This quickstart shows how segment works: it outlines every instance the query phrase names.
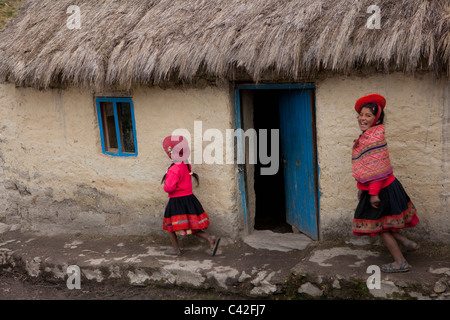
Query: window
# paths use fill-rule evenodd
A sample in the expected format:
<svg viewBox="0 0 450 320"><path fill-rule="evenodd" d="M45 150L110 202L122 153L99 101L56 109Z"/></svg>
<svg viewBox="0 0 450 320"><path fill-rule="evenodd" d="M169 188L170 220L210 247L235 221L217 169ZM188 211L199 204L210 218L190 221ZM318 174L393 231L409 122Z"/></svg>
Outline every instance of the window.
<svg viewBox="0 0 450 320"><path fill-rule="evenodd" d="M103 153L115 156L137 156L137 147L135 126L133 104L131 98L97 98L96 101L101 140Z"/></svg>

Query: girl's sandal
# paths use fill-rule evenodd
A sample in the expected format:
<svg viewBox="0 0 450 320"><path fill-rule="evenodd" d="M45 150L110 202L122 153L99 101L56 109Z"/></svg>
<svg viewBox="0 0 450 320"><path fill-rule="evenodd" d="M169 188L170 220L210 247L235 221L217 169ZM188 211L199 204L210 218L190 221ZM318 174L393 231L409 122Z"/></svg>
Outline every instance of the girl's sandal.
<svg viewBox="0 0 450 320"><path fill-rule="evenodd" d="M400 267L399 268L395 267L392 263L385 265L382 266L381 271L385 273L397 273L406 272L410 270L410 266L408 264L406 260L400 265Z"/></svg>
<svg viewBox="0 0 450 320"><path fill-rule="evenodd" d="M214 239L214 244L211 248L211 256L215 256L221 239L219 238L215 239L215 237L211 237L210 239Z"/></svg>
<svg viewBox="0 0 450 320"><path fill-rule="evenodd" d="M167 255L177 256L181 255L181 250L179 249L169 248L171 249L167 249L164 253Z"/></svg>
<svg viewBox="0 0 450 320"><path fill-rule="evenodd" d="M411 242L408 246L404 247L406 248L406 252L412 252L416 251L420 248L420 244L418 243L416 243L412 241Z"/></svg>

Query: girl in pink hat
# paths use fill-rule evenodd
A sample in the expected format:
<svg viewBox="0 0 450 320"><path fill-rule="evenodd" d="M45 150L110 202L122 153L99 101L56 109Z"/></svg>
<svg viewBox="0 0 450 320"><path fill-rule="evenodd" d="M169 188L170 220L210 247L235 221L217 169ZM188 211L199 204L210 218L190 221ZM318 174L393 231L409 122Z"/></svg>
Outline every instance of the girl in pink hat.
<svg viewBox="0 0 450 320"><path fill-rule="evenodd" d="M384 110L386 102L385 98L377 94L372 94L359 98L355 105L355 109L358 114L358 124L362 132L358 139L354 141L352 153L352 163L353 175L357 182L359 202L355 212L352 228L354 234L358 236L365 235L379 235L394 258L394 262L383 266L381 270L388 273L409 271L410 267L399 247L398 241L409 251L414 251L418 249L419 245L400 234L397 230L415 226L419 221L416 213L416 209L400 182L395 178L391 164L387 144L385 137Z"/></svg>
<svg viewBox="0 0 450 320"><path fill-rule="evenodd" d="M178 243L177 235L186 235L193 234L200 238L207 240L211 248L211 255L215 256L221 238L217 239L204 231L210 224L208 216L198 199L194 195L192 189L192 175L198 183L198 177L196 173L191 172L191 166L187 162L190 153L187 141L183 136L167 136L163 142L163 147L167 155L174 161L168 169L161 182L164 186L164 191L168 193L169 200L165 210L163 221L163 229L168 231L172 246L173 247L164 252L168 255L180 255L181 253Z"/></svg>

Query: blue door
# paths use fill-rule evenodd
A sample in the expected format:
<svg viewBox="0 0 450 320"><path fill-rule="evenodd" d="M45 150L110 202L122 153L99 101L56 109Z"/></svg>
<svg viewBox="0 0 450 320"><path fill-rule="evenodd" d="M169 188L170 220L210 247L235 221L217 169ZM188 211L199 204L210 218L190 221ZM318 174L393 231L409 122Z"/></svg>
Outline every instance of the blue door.
<svg viewBox="0 0 450 320"><path fill-rule="evenodd" d="M298 89L294 90L283 90L280 95L279 107L280 121L280 134L282 158L282 164L284 172L284 177L286 205L286 221L313 239L318 240L318 211L317 204L318 200L317 177L317 170L315 154L314 114L313 103L313 91L309 89Z"/></svg>

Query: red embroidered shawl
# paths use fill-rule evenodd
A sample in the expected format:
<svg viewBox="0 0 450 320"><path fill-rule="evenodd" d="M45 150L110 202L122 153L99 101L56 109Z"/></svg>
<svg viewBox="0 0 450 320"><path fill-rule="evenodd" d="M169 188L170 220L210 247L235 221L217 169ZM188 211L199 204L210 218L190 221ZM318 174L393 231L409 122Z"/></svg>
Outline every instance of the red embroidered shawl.
<svg viewBox="0 0 450 320"><path fill-rule="evenodd" d="M370 128L360 135L359 139L355 141L352 152L352 160L353 176L359 183L366 184L372 182L381 181L393 174L393 169L390 162L389 154L385 137L385 126L382 124Z"/></svg>

